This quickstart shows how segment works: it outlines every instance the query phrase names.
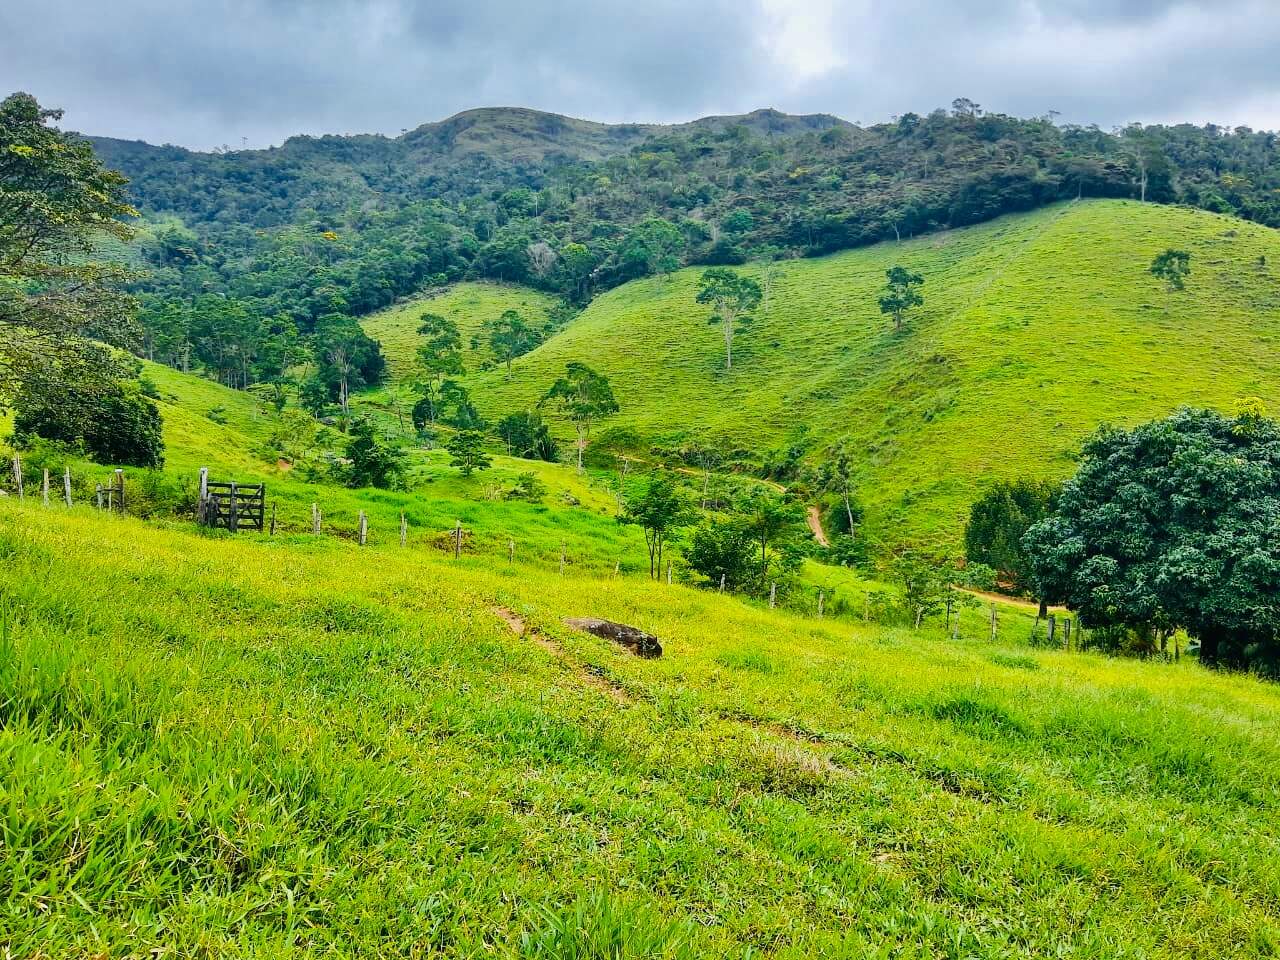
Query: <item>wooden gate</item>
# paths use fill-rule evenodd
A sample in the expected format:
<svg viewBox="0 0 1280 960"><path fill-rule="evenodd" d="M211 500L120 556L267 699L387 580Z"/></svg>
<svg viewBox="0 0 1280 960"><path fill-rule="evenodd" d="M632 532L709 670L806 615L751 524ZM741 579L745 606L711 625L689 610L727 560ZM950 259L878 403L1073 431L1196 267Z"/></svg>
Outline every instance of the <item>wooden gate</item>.
<svg viewBox="0 0 1280 960"><path fill-rule="evenodd" d="M236 482L217 482L207 480L207 475L202 471L200 496L197 521L206 526L226 529L233 533L243 529L263 531L265 516L265 484L240 484Z"/></svg>

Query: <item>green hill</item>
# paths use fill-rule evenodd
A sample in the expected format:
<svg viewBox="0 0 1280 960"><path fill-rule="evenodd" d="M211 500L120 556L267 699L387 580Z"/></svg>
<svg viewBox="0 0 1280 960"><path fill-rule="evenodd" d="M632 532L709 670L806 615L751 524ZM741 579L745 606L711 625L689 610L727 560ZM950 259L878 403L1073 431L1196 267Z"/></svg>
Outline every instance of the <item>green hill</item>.
<svg viewBox="0 0 1280 960"><path fill-rule="evenodd" d="M1280 277L1280 234L1264 227L1201 211L1120 201L1072 203L956 231L775 266L767 305L735 344L735 368L725 373L721 335L694 300L700 269L638 281L603 295L556 337L516 363L511 379L494 370L470 380L482 412L491 417L534 403L570 360L584 360L610 376L623 411L612 423L636 429L647 443L704 438L757 463L774 447L798 441L812 464L833 444L846 440L863 456L860 491L872 535L891 542L917 537L957 538L970 501L989 482L1020 476L1065 477L1079 442L1104 423L1134 423L1191 403L1227 407L1240 396L1257 395L1274 405L1280 398ZM876 307L886 268L896 263L924 274L926 302L897 334ZM1169 292L1147 271L1153 256L1169 246L1191 251L1194 271L1184 292ZM743 268L762 279L762 267Z"/></svg>

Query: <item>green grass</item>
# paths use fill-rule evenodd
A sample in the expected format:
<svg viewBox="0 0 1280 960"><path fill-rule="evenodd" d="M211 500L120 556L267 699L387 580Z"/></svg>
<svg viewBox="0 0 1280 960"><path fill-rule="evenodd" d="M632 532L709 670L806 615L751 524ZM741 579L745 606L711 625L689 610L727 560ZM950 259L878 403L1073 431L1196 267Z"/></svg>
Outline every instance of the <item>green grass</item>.
<svg viewBox="0 0 1280 960"><path fill-rule="evenodd" d="M989 645L977 630L952 643L930 628L918 632L814 620L639 578L563 576L545 567L300 536L234 539L0 499L0 926L0 942L13 956L896 957L1274 957L1280 938L1280 687L1199 669ZM660 635L665 656L645 662L560 623L574 614L620 618ZM515 637L492 610L512 609L542 636Z"/></svg>
<svg viewBox="0 0 1280 960"><path fill-rule="evenodd" d="M471 338L480 333L485 324L496 320L505 310L516 310L530 325L539 327L545 323L556 302L555 298L525 287L482 282L468 282L454 285L437 294L412 300L363 318L361 322L367 334L381 343L387 359L390 378L393 383L412 380L418 342L417 330L423 313L433 312L454 320L462 336L465 363L472 372L482 363L494 357L486 342L482 342L477 350L471 350Z"/></svg>
<svg viewBox="0 0 1280 960"><path fill-rule="evenodd" d="M649 441L699 434L755 460L800 429L808 430L811 463L832 443L847 439L863 456L860 490L871 536L888 544L919 538L956 542L970 503L993 480L1023 476L1066 477L1079 443L1102 423L1133 424L1190 403L1227 407L1239 396L1259 395L1275 409L1280 401L1280 236L1270 229L1199 211L1121 201L1088 201L1005 218L981 226L780 265L767 308L736 342L734 370L724 372L721 335L694 300L699 269L629 284L601 296L558 336L517 362L512 380L495 370L469 380L482 412L491 418L535 402L570 360L584 360L609 375L623 410L614 423L633 427ZM926 303L898 335L878 312L876 298L888 267L900 263L924 274ZM1185 293L1170 293L1146 271L1154 255L1170 245L1191 251L1194 269Z"/></svg>

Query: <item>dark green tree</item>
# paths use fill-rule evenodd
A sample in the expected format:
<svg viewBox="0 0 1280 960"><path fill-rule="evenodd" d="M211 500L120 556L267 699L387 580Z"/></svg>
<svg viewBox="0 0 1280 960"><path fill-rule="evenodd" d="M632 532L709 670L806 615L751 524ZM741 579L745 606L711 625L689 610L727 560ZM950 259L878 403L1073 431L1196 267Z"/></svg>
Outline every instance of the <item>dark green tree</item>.
<svg viewBox="0 0 1280 960"><path fill-rule="evenodd" d="M1021 479L997 482L972 505L965 531L966 558L970 561L984 564L996 570L1001 580L1018 591L1033 591L1035 583L1022 541L1028 530L1051 512L1061 485L1048 481ZM1041 598L1041 617L1047 613L1045 598Z"/></svg>
<svg viewBox="0 0 1280 960"><path fill-rule="evenodd" d="M592 426L598 420L618 412L619 408L607 378L582 362L574 361L567 364L565 375L557 380L540 401L540 405L552 405L573 424L577 435L577 471L583 472L583 454L587 444Z"/></svg>
<svg viewBox="0 0 1280 960"><path fill-rule="evenodd" d="M349 463L346 473L346 484L351 487L371 487L387 489L399 486L404 476L404 460L401 450L379 435L370 419L362 416L353 422L346 448L346 457Z"/></svg>
<svg viewBox="0 0 1280 960"><path fill-rule="evenodd" d="M741 591L748 588L756 572L755 555L756 544L740 519L708 521L696 529L685 552L685 558L691 568L704 578L709 586L718 587L722 581L729 591Z"/></svg>
<svg viewBox="0 0 1280 960"><path fill-rule="evenodd" d="M726 351L726 370L731 369L734 337L740 327L748 325L751 321L751 312L761 303L762 289L756 281L725 267L717 267L705 271L699 281L696 303L712 305L713 313L709 323L720 323Z"/></svg>
<svg viewBox="0 0 1280 960"><path fill-rule="evenodd" d="M1191 270L1190 265L1191 257L1190 252L1168 248L1155 257L1150 268L1150 273L1160 279L1165 281L1167 290L1178 291L1185 289L1185 281Z"/></svg>
<svg viewBox="0 0 1280 960"><path fill-rule="evenodd" d="M1202 663L1280 675L1280 429L1253 404L1231 419L1212 411L1188 409L1130 430L1103 430L1085 445L1079 472L1065 484L1052 514L1030 529L1023 542L1042 590L1077 612L1084 625L1152 632L1162 640L1180 626L1199 639Z"/></svg>
<svg viewBox="0 0 1280 960"><path fill-rule="evenodd" d="M681 254L685 245L685 239L678 227L663 218L649 218L636 225L625 237L619 249L619 260L626 275L632 277L647 275L667 275L679 267Z"/></svg>
<svg viewBox="0 0 1280 960"><path fill-rule="evenodd" d="M558 447L541 417L535 411L523 411L505 416L496 426L495 432L506 444L510 455L527 459L538 459L550 462L558 462L559 456Z"/></svg>
<svg viewBox="0 0 1280 960"><path fill-rule="evenodd" d="M649 478L643 493L626 499L623 510L617 519L620 523L640 526L644 533L649 555L651 577L658 577L662 569L665 545L670 537L678 530L691 524L696 518L696 512L670 475L662 473L653 473Z"/></svg>
<svg viewBox="0 0 1280 960"><path fill-rule="evenodd" d="M792 559L779 549L801 528L803 521L801 508L782 494L759 487L737 505L744 530L758 548L757 566L758 584L762 592L767 588L771 574L785 571Z"/></svg>
<svg viewBox="0 0 1280 960"><path fill-rule="evenodd" d="M349 400L352 390L376 384L381 381L385 368L385 360L381 352L380 344L367 336L354 318L339 314L329 314L318 320L313 340L313 353L319 376L329 387L331 399L338 403L344 416L350 415Z"/></svg>
<svg viewBox="0 0 1280 960"><path fill-rule="evenodd" d="M450 465L460 468L461 474L465 477L470 477L475 470L483 470L489 468L492 462L485 449L485 435L479 430L460 430L446 441L446 448L451 455Z"/></svg>
<svg viewBox="0 0 1280 960"><path fill-rule="evenodd" d="M13 426L15 445L24 446L35 436L54 441L81 446L89 456L100 463L159 468L165 462L161 415L155 404L143 394L136 383L121 381L83 385L77 381L54 382L38 379L20 390Z"/></svg>
<svg viewBox="0 0 1280 960"><path fill-rule="evenodd" d="M924 283L923 275L913 273L900 266L895 266L886 271L887 282L878 301L881 313L893 317L895 331L901 331L906 313L912 308L924 304L924 299L918 288Z"/></svg>

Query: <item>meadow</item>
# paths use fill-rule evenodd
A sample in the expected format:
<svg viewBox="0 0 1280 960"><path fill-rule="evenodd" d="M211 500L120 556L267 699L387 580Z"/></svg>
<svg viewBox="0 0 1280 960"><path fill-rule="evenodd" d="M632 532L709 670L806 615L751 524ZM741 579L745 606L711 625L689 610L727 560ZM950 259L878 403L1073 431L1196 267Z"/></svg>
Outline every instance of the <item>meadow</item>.
<svg viewBox="0 0 1280 960"><path fill-rule="evenodd" d="M791 615L684 587L384 546L359 547L333 538L224 536L0 499L0 821L1 939L11 956L898 957L1272 957L1280 946L1280 690L1246 677L989 642ZM561 622L577 615L614 617L656 633L665 645L661 660L642 660Z"/></svg>
<svg viewBox="0 0 1280 960"><path fill-rule="evenodd" d="M957 544L969 505L987 483L1022 476L1066 477L1081 441L1103 423L1134 424L1191 403L1227 409L1240 397L1258 396L1274 406L1279 395L1280 241L1270 229L1202 211L1124 201L1080 201L963 229L776 265L755 323L737 337L733 372L723 370L723 341L695 297L700 268L633 282L601 295L562 331L516 363L511 377L501 370L473 373L466 382L483 414L491 419L534 405L570 360L583 360L608 375L623 410L609 425L634 430L643 444L699 439L715 444L748 466L761 464L774 449L797 443L811 465L834 443L848 442L861 462L859 497L867 508L867 534L888 546L911 539ZM886 269L897 263L923 274L925 302L896 334L876 303ZM1171 292L1147 271L1153 257L1168 246L1190 251L1193 271L1184 292ZM406 363L413 339L385 340L393 365ZM367 320L370 331L389 329L392 315ZM749 264L742 270L763 280L764 267Z"/></svg>

